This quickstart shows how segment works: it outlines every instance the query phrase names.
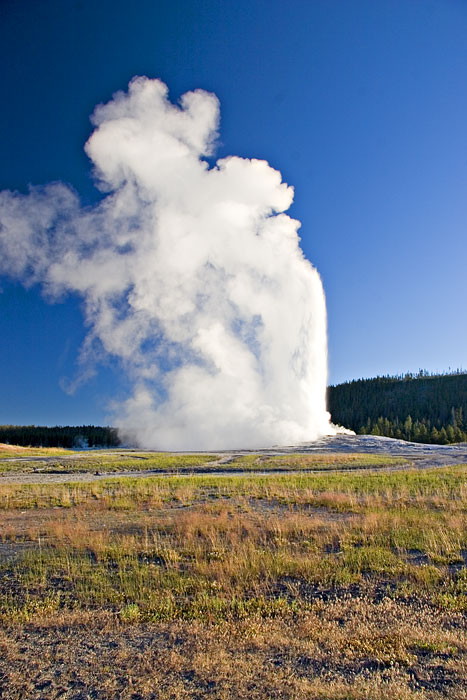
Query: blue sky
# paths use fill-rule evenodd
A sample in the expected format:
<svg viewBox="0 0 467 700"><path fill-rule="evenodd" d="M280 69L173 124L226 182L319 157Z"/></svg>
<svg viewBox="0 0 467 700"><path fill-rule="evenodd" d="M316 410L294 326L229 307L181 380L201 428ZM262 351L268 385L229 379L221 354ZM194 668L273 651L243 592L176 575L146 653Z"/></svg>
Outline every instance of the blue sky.
<svg viewBox="0 0 467 700"><path fill-rule="evenodd" d="M424 368L433 371L466 366L467 328L465 321L467 239L467 4L461 0L310 0L162 1L79 0L2 0L0 7L1 108L0 113L0 188L26 191L28 185L60 180L73 185L86 205L99 198L83 147L91 131L89 116L97 103L107 101L136 74L160 78L168 84L172 101L197 86L216 93L221 101L221 127L218 154L266 158L296 190L291 214L301 220L302 249L321 274L328 302L330 382ZM126 393L125 378L111 358L71 397L60 387L75 375L79 348L85 335L78 298L68 297L59 303L47 304L36 287L27 290L7 278L0 278L2 396L0 423L105 423L108 401Z"/></svg>

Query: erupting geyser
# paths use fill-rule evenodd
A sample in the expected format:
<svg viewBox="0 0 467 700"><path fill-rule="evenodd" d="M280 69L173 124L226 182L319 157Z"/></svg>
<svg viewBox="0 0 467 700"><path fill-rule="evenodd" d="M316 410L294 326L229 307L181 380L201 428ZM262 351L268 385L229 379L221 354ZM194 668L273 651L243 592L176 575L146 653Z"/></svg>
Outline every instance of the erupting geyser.
<svg viewBox="0 0 467 700"><path fill-rule="evenodd" d="M89 333L81 354L83 366L104 351L118 357L133 383L132 397L115 409L114 422L145 447L165 449L212 449L307 442L334 432L325 405L327 370L325 299L319 275L302 254L297 233L299 223L283 213L292 204L293 190L267 162L227 156L210 168L204 156L211 155L220 113L217 97L200 90L184 94L178 107L169 102L166 86L160 81L137 77L130 83L128 93L117 93L109 103L97 107L93 116L95 130L85 146L105 196L94 208L80 208L77 196L69 187L59 183L32 189L27 196L7 191L0 193L0 270L29 284L40 282L49 298L70 291L81 295Z"/></svg>

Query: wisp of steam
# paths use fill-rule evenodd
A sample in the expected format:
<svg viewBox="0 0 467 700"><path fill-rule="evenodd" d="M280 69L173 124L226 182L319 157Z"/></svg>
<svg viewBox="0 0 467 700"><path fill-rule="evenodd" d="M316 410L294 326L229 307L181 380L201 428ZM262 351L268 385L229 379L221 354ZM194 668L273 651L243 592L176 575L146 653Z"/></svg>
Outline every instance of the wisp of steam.
<svg viewBox="0 0 467 700"><path fill-rule="evenodd" d="M320 277L299 248L298 222L284 213L292 204L293 190L266 161L230 156L209 165L217 133L219 106L216 96L198 89L183 95L178 105L171 104L165 83L139 76L131 81L128 92L118 92L109 103L97 107L92 118L95 128L84 149L94 165L98 188L104 193L98 205L82 208L74 191L60 182L30 189L28 195L7 191L0 192L0 272L20 279L25 285L40 284L47 299L56 299L68 292L81 295L88 334L81 352L81 380L91 372L93 363L105 353L118 358L132 385L131 396L113 408L113 420L126 435L148 449L212 449L271 446L306 442L335 432L326 410L327 350L325 300Z"/></svg>

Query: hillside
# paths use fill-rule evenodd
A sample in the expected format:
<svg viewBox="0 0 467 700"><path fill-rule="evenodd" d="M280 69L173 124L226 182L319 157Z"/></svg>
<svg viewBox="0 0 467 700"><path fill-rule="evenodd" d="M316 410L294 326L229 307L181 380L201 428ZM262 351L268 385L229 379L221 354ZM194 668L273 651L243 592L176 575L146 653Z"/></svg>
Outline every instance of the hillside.
<svg viewBox="0 0 467 700"><path fill-rule="evenodd" d="M416 375L390 376L356 380L328 387L328 409L331 413L333 422L351 429L358 433L380 435L419 442L442 444L467 441L467 372L459 371L454 373L430 375L421 371Z"/></svg>

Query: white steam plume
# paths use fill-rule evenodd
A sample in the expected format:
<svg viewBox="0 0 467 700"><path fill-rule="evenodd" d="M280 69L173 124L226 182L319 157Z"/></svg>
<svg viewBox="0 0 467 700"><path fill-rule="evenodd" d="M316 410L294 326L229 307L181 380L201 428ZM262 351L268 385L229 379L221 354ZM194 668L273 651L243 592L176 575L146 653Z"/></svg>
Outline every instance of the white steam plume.
<svg viewBox="0 0 467 700"><path fill-rule="evenodd" d="M267 162L228 156L210 168L204 157L212 153L220 110L216 96L200 90L184 94L178 106L169 103L167 87L160 81L137 77L130 82L128 93L118 92L108 104L98 106L92 118L95 128L85 147L105 196L94 208L81 208L74 192L62 183L32 188L27 196L6 191L0 193L0 272L21 279L25 284L42 283L45 294L53 298L70 291L82 295L88 333L84 353L104 352L118 357L133 383L133 395L116 409L115 422L145 447L167 449L254 447L310 441L333 431L325 405L327 371L325 299L319 275L301 253L297 231L299 223L283 213L292 204L293 190Z"/></svg>

